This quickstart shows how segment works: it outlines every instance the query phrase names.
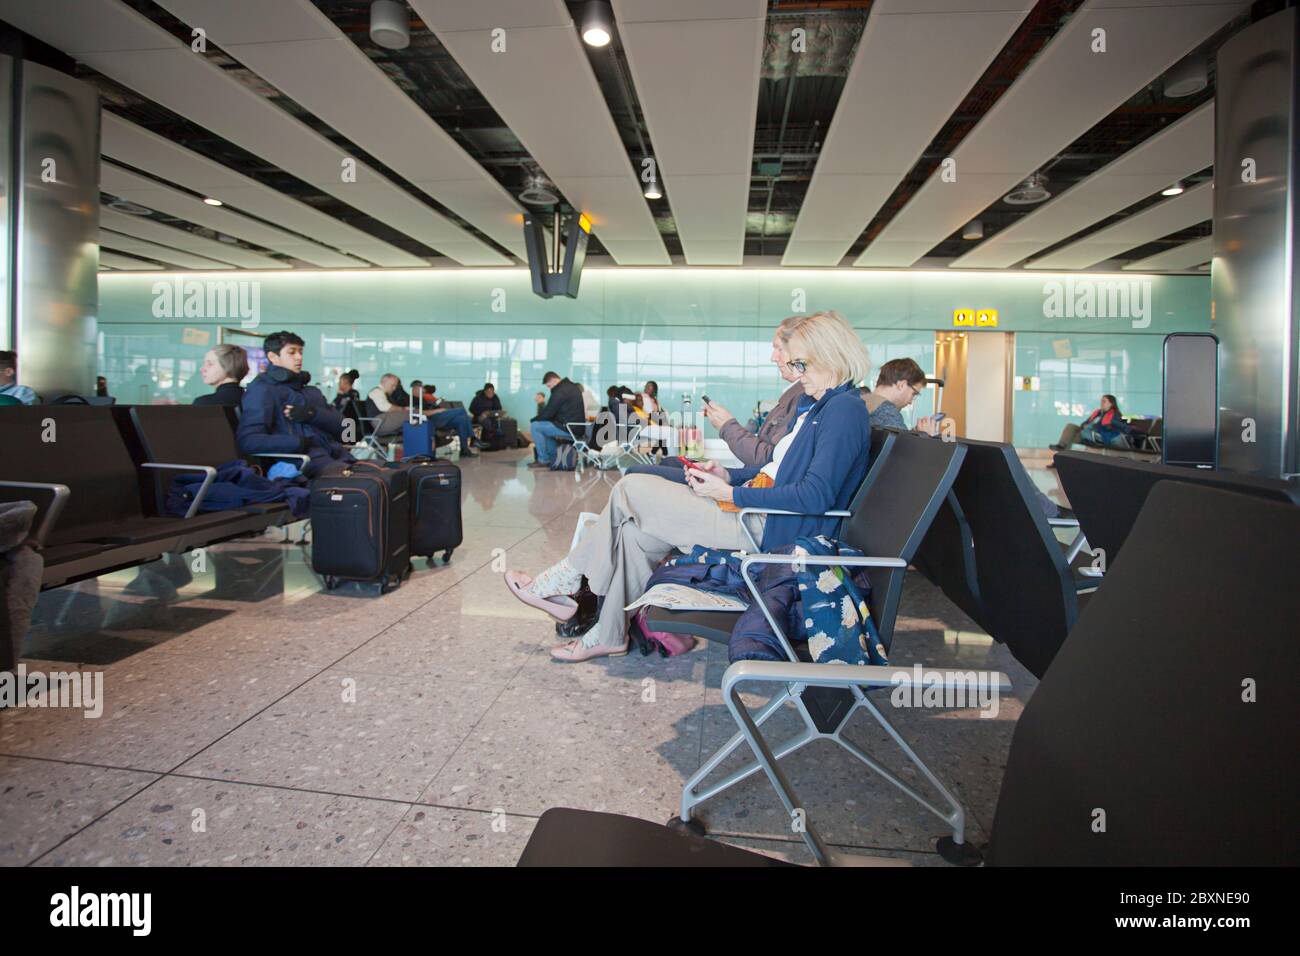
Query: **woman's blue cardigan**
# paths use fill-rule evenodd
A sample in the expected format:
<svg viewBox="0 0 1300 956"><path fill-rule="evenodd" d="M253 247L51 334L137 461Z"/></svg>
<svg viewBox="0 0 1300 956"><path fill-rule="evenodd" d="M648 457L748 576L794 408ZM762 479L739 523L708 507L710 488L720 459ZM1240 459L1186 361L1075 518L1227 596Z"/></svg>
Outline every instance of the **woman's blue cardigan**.
<svg viewBox="0 0 1300 956"><path fill-rule="evenodd" d="M848 383L827 391L807 412L808 416L782 460L774 488L734 487L733 500L737 507L759 507L795 511L798 515L769 515L760 545L765 552L793 543L799 536L834 535L840 519L820 516L826 511L846 509L867 472L870 452L870 415L855 385ZM737 486L755 476L761 468L727 469L732 486Z"/></svg>

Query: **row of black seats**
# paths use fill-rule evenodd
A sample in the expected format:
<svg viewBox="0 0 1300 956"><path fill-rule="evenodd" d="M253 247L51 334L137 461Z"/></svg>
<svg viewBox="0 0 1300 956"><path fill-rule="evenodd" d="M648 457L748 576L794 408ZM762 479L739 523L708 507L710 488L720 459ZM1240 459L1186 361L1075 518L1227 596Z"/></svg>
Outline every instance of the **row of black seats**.
<svg viewBox="0 0 1300 956"><path fill-rule="evenodd" d="M1300 719L1300 696L1290 692L1288 677L1300 663L1300 646L1292 637L1300 612L1300 595L1281 580L1300 555L1300 515L1294 486L1280 499L1251 480L1194 481L1195 472L1126 477L1131 486L1148 481L1127 534L1124 560L1111 565L1100 588L1059 646L1039 646L1052 663L1018 721L984 860L1000 865L1295 865L1300 862L1300 836L1290 820L1300 748L1294 729ZM995 446L968 442L958 480L940 497L958 534L969 529L982 541L1012 541L993 555L976 546L984 572L951 554L939 574L987 613L1009 590L985 588L1000 573L1015 583L1018 569L1002 560L1045 553L1063 583L1061 544L1042 540L1042 520L1034 508L1001 510L1010 521L997 536L985 521L999 512L989 502L1026 499L1023 470ZM766 866L775 860L640 819L555 807L541 816L519 865ZM846 668L859 674L834 675L835 665L740 662L727 670L723 693L734 695L744 681L783 682L805 694L818 686L863 689L888 685L888 668ZM761 768L788 806L793 793L779 763L789 749L768 746L737 702L743 730ZM803 836L820 862L834 862L837 856L809 838L811 823ZM1067 592L1039 569L1051 601ZM1019 597L1040 608L1051 602L1026 593ZM1105 808L1105 827L1097 827L1097 808ZM937 539L924 548L936 556Z"/></svg>
<svg viewBox="0 0 1300 956"><path fill-rule="evenodd" d="M172 479L182 473L215 475L216 466L241 458L235 443L233 417L221 406L127 406L99 407L63 405L9 408L0 417L0 439L6 452L0 470L0 501L32 500L38 505L34 536L46 562L41 588L47 589L152 561L162 556L258 533L293 521L287 506L280 503L249 506L232 511L200 512L198 496L185 517L165 516L162 506ZM272 456L293 459L303 456Z"/></svg>

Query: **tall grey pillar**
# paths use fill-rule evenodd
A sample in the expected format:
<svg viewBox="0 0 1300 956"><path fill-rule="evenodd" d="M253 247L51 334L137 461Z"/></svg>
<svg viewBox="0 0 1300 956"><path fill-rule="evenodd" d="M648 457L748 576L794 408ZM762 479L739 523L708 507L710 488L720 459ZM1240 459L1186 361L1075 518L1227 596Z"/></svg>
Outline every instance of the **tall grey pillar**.
<svg viewBox="0 0 1300 956"><path fill-rule="evenodd" d="M99 204L99 100L94 88L58 70L14 57L0 56L0 231L0 281L5 347L17 350L19 383L30 386L47 401L65 393L92 395L95 380Z"/></svg>
<svg viewBox="0 0 1300 956"><path fill-rule="evenodd" d="M1217 67L1212 296L1215 330L1221 341L1221 401L1220 468L1270 477L1300 473L1300 395L1297 382L1300 309L1300 74L1298 67L1300 19L1292 7L1252 25L1226 42L1218 52Z"/></svg>

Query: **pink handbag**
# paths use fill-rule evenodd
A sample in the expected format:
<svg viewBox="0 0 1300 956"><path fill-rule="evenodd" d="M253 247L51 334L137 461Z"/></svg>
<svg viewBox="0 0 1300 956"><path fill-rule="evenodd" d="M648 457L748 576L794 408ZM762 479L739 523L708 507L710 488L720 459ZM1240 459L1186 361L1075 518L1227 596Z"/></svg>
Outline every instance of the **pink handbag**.
<svg viewBox="0 0 1300 956"><path fill-rule="evenodd" d="M648 624L647 615L648 608L644 606L638 608L634 616L633 621L643 637L658 649L660 654L665 657L675 656L692 650L695 646L696 640L693 636L652 630Z"/></svg>

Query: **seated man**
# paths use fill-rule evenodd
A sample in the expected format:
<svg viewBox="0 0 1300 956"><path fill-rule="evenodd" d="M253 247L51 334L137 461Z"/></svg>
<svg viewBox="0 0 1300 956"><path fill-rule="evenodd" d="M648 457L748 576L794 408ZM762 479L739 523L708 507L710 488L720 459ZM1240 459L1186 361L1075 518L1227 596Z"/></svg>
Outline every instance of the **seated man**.
<svg viewBox="0 0 1300 956"><path fill-rule="evenodd" d="M485 442L500 429L499 421L503 414L503 407L500 399L492 383L486 383L475 395L469 406L469 413L473 422L480 425Z"/></svg>
<svg viewBox="0 0 1300 956"><path fill-rule="evenodd" d="M279 331L266 337L263 346L270 366L247 386L242 403L242 414L236 437L240 454L250 455L270 453L307 454L311 460L302 470L307 477L336 473L354 460L340 441L343 424L342 415L332 408L318 389L309 386L310 373L302 371L304 341L293 332Z"/></svg>
<svg viewBox="0 0 1300 956"><path fill-rule="evenodd" d="M441 398L436 395L436 386L419 383L423 394L423 406L426 419L437 429L455 429L459 437L461 457L470 458L479 457L473 450L474 439L470 414L462 407L447 407Z"/></svg>
<svg viewBox="0 0 1300 956"><path fill-rule="evenodd" d="M37 405L37 396L32 388L17 384L17 357L14 351L5 350L0 352L0 395L26 405Z"/></svg>
<svg viewBox="0 0 1300 956"><path fill-rule="evenodd" d="M869 391L864 388L860 391L870 414L872 427L908 430L900 411L911 405L915 399L924 389L927 381L925 373L912 358L899 358L884 363L880 368L875 388ZM932 417L926 417L918 420L915 429L934 436L938 431L938 421Z"/></svg>
<svg viewBox="0 0 1300 956"><path fill-rule="evenodd" d="M530 468L548 468L555 462L557 439L571 440L572 436L565 428L566 423L586 422L586 409L582 387L553 371L547 371L543 379L543 385L550 390L550 398L531 421L530 432L535 446L536 460L529 464Z"/></svg>

